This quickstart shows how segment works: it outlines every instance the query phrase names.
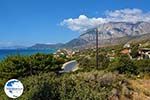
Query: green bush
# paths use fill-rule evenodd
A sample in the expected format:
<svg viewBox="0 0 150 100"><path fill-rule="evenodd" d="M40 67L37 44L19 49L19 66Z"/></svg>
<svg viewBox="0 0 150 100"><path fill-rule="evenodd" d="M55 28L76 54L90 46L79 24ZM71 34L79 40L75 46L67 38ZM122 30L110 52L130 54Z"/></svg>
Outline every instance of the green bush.
<svg viewBox="0 0 150 100"><path fill-rule="evenodd" d="M121 74L125 74L132 75L130 74L137 75L139 72L137 67L132 60L130 60L130 58L126 55L121 55L117 61L113 62L109 65L109 70L113 71L117 71Z"/></svg>
<svg viewBox="0 0 150 100"><path fill-rule="evenodd" d="M34 75L41 73L53 71L57 71L61 69L62 64L65 63L66 59L62 59L62 58L55 59L52 54L41 54L39 53L34 55L28 56L19 56L21 55L14 56L10 56L6 58L6 59L1 62L0 63L0 77L3 78L13 78L24 77Z"/></svg>
<svg viewBox="0 0 150 100"><path fill-rule="evenodd" d="M150 60L146 59L144 60L142 60L134 61L135 67L136 65L140 73L144 73L147 74L145 73L150 74Z"/></svg>
<svg viewBox="0 0 150 100"><path fill-rule="evenodd" d="M19 98L22 100L85 100L89 99L94 100L105 100L110 94L111 96L111 90L114 88L118 87L117 83L118 84L120 80L120 77L112 73L109 73L105 74L104 72L100 72L95 71L91 72L83 72L75 74L70 74L70 73L59 76L58 76L54 73L48 73L37 75L32 76L27 78L24 78L22 81L24 85L25 89L24 94Z"/></svg>
<svg viewBox="0 0 150 100"><path fill-rule="evenodd" d="M138 50L139 48L138 43L137 45L133 45L131 49L132 53L131 51L131 55L133 58L137 58L138 56Z"/></svg>
<svg viewBox="0 0 150 100"><path fill-rule="evenodd" d="M59 95L59 89L58 91L60 84L59 86L59 82L56 79L56 74L52 72L53 73L42 74L36 75L26 78L25 77L22 81L24 85L24 93L21 97L20 99L23 100L58 100L60 96Z"/></svg>
<svg viewBox="0 0 150 100"><path fill-rule="evenodd" d="M85 71L89 71L96 68L95 65L96 65L95 62L96 62L95 58L91 57L93 58L89 57L91 58L87 57L82 57L78 59L80 69L84 70Z"/></svg>
<svg viewBox="0 0 150 100"><path fill-rule="evenodd" d="M85 71L90 71L94 69L102 70L107 68L109 64L109 60L108 56L107 58L105 54L99 54L98 57L98 64L99 64L97 69L96 64L96 56L94 56L94 57L89 55L80 57L79 59L78 57L79 67Z"/></svg>
<svg viewBox="0 0 150 100"><path fill-rule="evenodd" d="M99 66L100 68L98 69L106 69L109 65L110 61L108 57L106 57L106 54L99 54L98 58L99 62Z"/></svg>

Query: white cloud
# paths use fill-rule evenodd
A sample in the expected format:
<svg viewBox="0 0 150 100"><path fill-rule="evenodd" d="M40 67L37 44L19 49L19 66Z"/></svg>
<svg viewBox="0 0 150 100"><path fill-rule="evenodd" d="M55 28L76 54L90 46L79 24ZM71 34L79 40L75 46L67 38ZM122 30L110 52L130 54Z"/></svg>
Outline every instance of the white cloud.
<svg viewBox="0 0 150 100"><path fill-rule="evenodd" d="M74 31L81 31L79 32L84 31L88 29L96 26L100 24L98 23L104 23L105 21L105 19L101 18L88 18L88 17L84 15L80 15L78 18L72 19L73 18L65 19L62 23L61 21L61 25L65 25L66 26L70 29Z"/></svg>
<svg viewBox="0 0 150 100"><path fill-rule="evenodd" d="M130 22L145 21L150 21L150 13L149 12L145 13L141 10L139 9L134 9L136 8L132 9L126 9L111 11L106 11L106 18L108 22L112 21L113 22L121 22L119 21L124 22Z"/></svg>
<svg viewBox="0 0 150 100"><path fill-rule="evenodd" d="M82 32L88 30L86 29L92 28L104 23L111 22L130 22L145 21L150 21L150 12L144 12L140 9L139 9L133 8L135 9L124 9L112 11L106 11L105 13L105 17L101 17L95 18L96 17L90 18L85 15L81 15L77 18L71 18L63 20L60 24L60 25L65 26L70 29L74 31Z"/></svg>

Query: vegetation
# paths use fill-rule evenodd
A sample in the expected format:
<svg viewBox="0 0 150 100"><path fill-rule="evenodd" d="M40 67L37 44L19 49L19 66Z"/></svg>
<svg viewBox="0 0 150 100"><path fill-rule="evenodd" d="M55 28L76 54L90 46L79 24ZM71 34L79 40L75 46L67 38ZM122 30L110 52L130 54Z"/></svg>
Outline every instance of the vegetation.
<svg viewBox="0 0 150 100"><path fill-rule="evenodd" d="M139 45L137 44L135 45L133 45L131 50L132 52L131 51L131 56L134 58L138 57L138 53Z"/></svg>
<svg viewBox="0 0 150 100"><path fill-rule="evenodd" d="M0 77L3 78L16 78L29 76L34 75L41 73L43 73L53 71L57 71L61 69L62 64L66 62L67 60L68 59L60 58L58 59L54 58L52 54L47 54L49 55L43 54L37 53L39 54L37 54L30 56L19 56L21 55L14 56L10 56L8 57L0 63L0 73L1 71Z"/></svg>
<svg viewBox="0 0 150 100"><path fill-rule="evenodd" d="M113 93L113 91L119 89L117 88L122 88L123 82L124 84L125 79L120 76L117 75L112 73L108 73L106 74L102 71L93 71L91 72L83 72L71 74L72 73L65 74L61 76L58 76L54 73L53 72L49 73L45 73L37 75L27 77L27 78L22 79L22 83L24 84L24 89L25 87L24 94L18 99L23 100L35 100L40 98L40 100L85 100L89 99L96 100L103 100L109 96L110 99L112 96L116 96L116 98L119 98L119 94L120 96L122 94L122 90L118 90L120 93ZM6 97L4 93L2 93L1 98L4 99L8 99L7 96Z"/></svg>
<svg viewBox="0 0 150 100"><path fill-rule="evenodd" d="M129 56L125 55L121 55L118 59L117 61L111 63L109 67L110 70L111 68L111 71L117 71L121 74L136 75L137 75L139 71L138 70L137 65L136 67L132 60L130 60Z"/></svg>
<svg viewBox="0 0 150 100"><path fill-rule="evenodd" d="M94 100L118 100L116 99L123 100L127 100L127 99L131 100L135 97L134 93L141 91L142 95L146 96L150 96L150 93L145 90L140 90L136 87L134 87L134 84L137 84L147 75L149 80L150 76L150 60L148 59L138 60L134 60L130 59L128 55L124 55L120 54L121 48L120 46L113 46L115 47L103 48L99 49L99 68L95 68L95 63L96 59L94 50L85 50L70 58L64 57L66 56L61 56L56 58L51 54L41 54L39 53L34 55L28 56L22 56L18 55L14 56L10 56L0 62L0 99L5 100L9 99L5 94L3 90L4 85L9 79L14 78L20 79L24 86L24 91L23 95L18 100L89 100L87 99ZM76 59L79 64L79 70L75 72L60 74L58 72L61 68L62 64L71 59ZM110 60L107 54L113 50L115 50L116 56L113 60ZM141 86L140 89L144 89Z"/></svg>

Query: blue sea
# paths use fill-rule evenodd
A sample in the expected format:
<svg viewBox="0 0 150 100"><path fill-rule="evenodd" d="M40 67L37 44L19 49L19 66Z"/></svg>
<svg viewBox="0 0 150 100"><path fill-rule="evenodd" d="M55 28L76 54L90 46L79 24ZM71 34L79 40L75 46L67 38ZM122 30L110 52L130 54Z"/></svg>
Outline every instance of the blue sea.
<svg viewBox="0 0 150 100"><path fill-rule="evenodd" d="M52 49L40 50L36 50L22 49L8 49L10 50L6 49L0 49L0 60L1 60L7 57L8 56L19 55L17 54L22 55L30 55L38 53L50 54L55 52L56 50L57 49Z"/></svg>

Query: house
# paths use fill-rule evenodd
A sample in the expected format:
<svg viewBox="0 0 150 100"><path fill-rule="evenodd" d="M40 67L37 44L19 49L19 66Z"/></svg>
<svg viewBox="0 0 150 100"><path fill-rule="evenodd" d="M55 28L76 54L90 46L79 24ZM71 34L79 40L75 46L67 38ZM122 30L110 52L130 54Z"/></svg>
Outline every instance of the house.
<svg viewBox="0 0 150 100"><path fill-rule="evenodd" d="M54 58L55 57L58 58L56 57L66 56L68 58L72 57L75 53L75 52L69 49L61 49L57 50L54 54Z"/></svg>
<svg viewBox="0 0 150 100"><path fill-rule="evenodd" d="M133 57L129 54L131 53L131 49L126 48L124 49L119 53L123 54L128 55L131 60L132 58Z"/></svg>
<svg viewBox="0 0 150 100"><path fill-rule="evenodd" d="M109 57L109 59L111 62L114 58L115 60L115 57L116 55L114 50L110 51L112 52L107 53L107 57Z"/></svg>
<svg viewBox="0 0 150 100"><path fill-rule="evenodd" d="M125 48L130 48L131 47L129 43L127 43L122 47Z"/></svg>
<svg viewBox="0 0 150 100"><path fill-rule="evenodd" d="M131 53L131 49L124 49L119 53L124 54L130 54Z"/></svg>
<svg viewBox="0 0 150 100"><path fill-rule="evenodd" d="M138 60L145 59L150 59L150 48L140 48L139 51L139 55Z"/></svg>

